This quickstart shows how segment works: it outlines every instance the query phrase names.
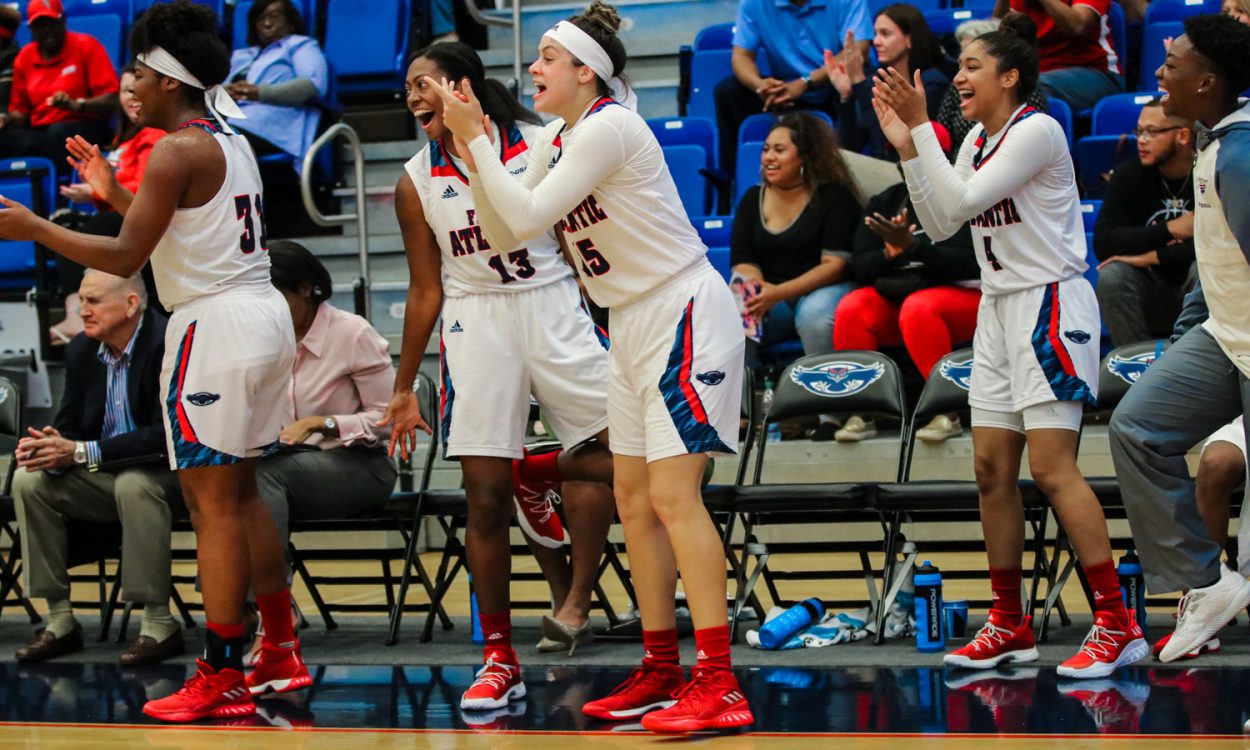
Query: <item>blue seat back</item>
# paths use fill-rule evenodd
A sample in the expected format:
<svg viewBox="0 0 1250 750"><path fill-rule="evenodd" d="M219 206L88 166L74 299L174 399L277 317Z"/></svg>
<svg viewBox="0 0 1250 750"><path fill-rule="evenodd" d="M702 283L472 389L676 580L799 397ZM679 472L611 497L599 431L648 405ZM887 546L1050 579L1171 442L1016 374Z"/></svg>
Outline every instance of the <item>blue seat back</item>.
<svg viewBox="0 0 1250 750"><path fill-rule="evenodd" d="M691 145L703 148L709 156L708 166L714 168L718 152L717 130L714 121L701 117L667 117L648 119L647 123L661 146Z"/></svg>
<svg viewBox="0 0 1250 750"><path fill-rule="evenodd" d="M1126 137L1121 145L1122 136L1109 135L1107 136L1087 136L1077 141L1075 155L1079 178L1087 197L1100 197L1105 186L1102 175L1113 169L1117 160L1126 160L1135 154L1135 145Z"/></svg>
<svg viewBox="0 0 1250 750"><path fill-rule="evenodd" d="M1111 1L1107 17L1112 39L1112 43L1119 61L1121 69L1127 71L1126 60L1128 45L1127 21L1125 13L1121 5L1116 0ZM1125 84L1132 85L1127 80Z"/></svg>
<svg viewBox="0 0 1250 750"><path fill-rule="evenodd" d="M708 26L700 30L696 35L694 40L693 49L696 53L702 51L718 49L731 49L734 30L734 23L728 22Z"/></svg>
<svg viewBox="0 0 1250 750"><path fill-rule="evenodd" d="M1097 218L1101 208L1102 200L1091 199L1081 200L1081 210L1083 223L1085 232L1093 232L1096 224Z"/></svg>
<svg viewBox="0 0 1250 750"><path fill-rule="evenodd" d="M1219 14L1222 10L1222 3L1218 0L1152 0L1146 7L1145 20L1146 24L1183 21L1186 17L1199 14Z"/></svg>
<svg viewBox="0 0 1250 750"><path fill-rule="evenodd" d="M408 52L409 21L411 9L410 0L370 0L368 13L362 13L357 0L329 0L326 10L326 29L324 49L327 59L333 63L340 77L353 78L368 77L397 80L403 75L405 59Z"/></svg>
<svg viewBox="0 0 1250 750"><path fill-rule="evenodd" d="M128 22L133 13L132 0L63 0L62 5L66 15L67 19L77 15L114 14Z"/></svg>
<svg viewBox="0 0 1250 750"><path fill-rule="evenodd" d="M730 254L730 248L726 246L724 247L709 247L707 251L707 256L709 261L715 270L728 282L732 276L732 270Z"/></svg>
<svg viewBox="0 0 1250 750"><path fill-rule="evenodd" d="M706 151L699 146L687 145L663 146L664 158L675 183L687 216L701 216L707 214L708 192L708 184L706 178L699 171L707 167L708 159Z"/></svg>
<svg viewBox="0 0 1250 750"><path fill-rule="evenodd" d="M1062 127L1067 139L1069 151L1073 150L1074 142L1074 127L1072 110L1066 102L1060 99L1053 97L1047 97L1047 104L1048 112Z"/></svg>
<svg viewBox="0 0 1250 750"><path fill-rule="evenodd" d="M734 202L735 206L749 187L758 183L760 178L760 161L763 145L762 141L752 141L739 144L737 154L734 193Z"/></svg>
<svg viewBox="0 0 1250 750"><path fill-rule="evenodd" d="M1092 231L1087 231L1085 234L1087 245L1086 259L1087 264L1087 268L1083 276L1093 287L1097 288L1099 273L1098 267L1099 263L1094 251L1094 235Z"/></svg>
<svg viewBox="0 0 1250 750"><path fill-rule="evenodd" d="M916 0L908 4L913 5L923 13L939 10L943 8L945 4L944 0ZM868 5L870 22L875 19L882 9L898 0L869 0Z"/></svg>
<svg viewBox="0 0 1250 750"><path fill-rule="evenodd" d="M771 113L759 113L748 117L740 124L737 143L743 143L755 141L765 141L778 117ZM834 127L834 121L827 113L819 110L801 110L794 113L808 114L823 120L832 127Z"/></svg>
<svg viewBox="0 0 1250 750"><path fill-rule="evenodd" d="M125 28L122 17L114 14L80 15L71 15L66 10L66 26L69 31L85 34L91 36L101 43L110 59L118 69L125 65Z"/></svg>
<svg viewBox="0 0 1250 750"><path fill-rule="evenodd" d="M952 8L925 12L925 19L932 32L937 36L953 35L958 26L966 21L980 19L989 18L993 11L992 6L988 9L980 8Z"/></svg>
<svg viewBox="0 0 1250 750"><path fill-rule="evenodd" d="M210 7L217 15L219 20L219 24L225 24L225 0L192 0L192 2ZM169 0L133 0L133 12L136 17L150 7L158 2L166 2Z"/></svg>
<svg viewBox="0 0 1250 750"><path fill-rule="evenodd" d="M705 245L709 247L729 247L731 238L733 221L733 216L723 217L699 217L690 219L692 223Z"/></svg>
<svg viewBox="0 0 1250 750"><path fill-rule="evenodd" d="M254 4L254 0L239 0L234 9L231 26L231 37L233 48L241 48L247 46L247 16ZM294 4L302 17L307 35L316 37L317 23L317 0L294 0Z"/></svg>
<svg viewBox="0 0 1250 750"><path fill-rule="evenodd" d="M1143 107L1154 98L1156 94L1139 92L1105 97L1096 104L1093 113L1091 135L1119 135L1125 133L1131 133L1135 130L1139 116Z"/></svg>
<svg viewBox="0 0 1250 750"><path fill-rule="evenodd" d="M1138 91L1149 92L1157 90L1156 71L1162 64L1166 54L1164 39L1180 37L1184 32L1183 24L1179 22L1162 22L1153 24L1149 24L1144 27L1139 78L1136 87Z"/></svg>
<svg viewBox="0 0 1250 750"><path fill-rule="evenodd" d="M40 216L47 217L53 209L55 200L55 171L52 163L43 158L22 158L0 160L0 194L29 207ZM35 243L0 240L0 288L18 288L29 285L35 266Z"/></svg>
<svg viewBox="0 0 1250 750"><path fill-rule="evenodd" d="M715 122L716 118L713 91L719 82L732 74L731 49L713 49L694 53L691 63L691 92L687 115L705 118Z"/></svg>

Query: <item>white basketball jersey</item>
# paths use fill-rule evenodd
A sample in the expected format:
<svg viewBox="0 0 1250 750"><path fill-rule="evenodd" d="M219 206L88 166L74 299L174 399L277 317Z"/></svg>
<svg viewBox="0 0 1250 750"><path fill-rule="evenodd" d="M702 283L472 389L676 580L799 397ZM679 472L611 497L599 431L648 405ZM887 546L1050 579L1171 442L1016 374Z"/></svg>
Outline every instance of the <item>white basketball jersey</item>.
<svg viewBox="0 0 1250 750"><path fill-rule="evenodd" d="M519 291L545 285L570 276L572 272L562 256L553 228L515 248L495 248L490 245L478 221L477 211L463 161L450 155L440 140L429 143L404 166L416 187L426 219L441 250L442 284L446 296L456 297L472 294ZM525 173L529 156L529 143L541 128L525 123L511 125L502 133L492 124L502 163L515 177Z"/></svg>
<svg viewBox="0 0 1250 750"><path fill-rule="evenodd" d="M642 117L606 96L592 105L573 129L565 131L560 120L547 126L535 147L550 171L559 164L565 149L571 149L578 138L608 138L626 158L620 168L601 181L560 223L589 294L600 306L611 307L628 303L651 291L706 256L706 248L688 219L658 142ZM540 182L535 191L543 190Z"/></svg>
<svg viewBox="0 0 1250 750"><path fill-rule="evenodd" d="M242 286L257 287L271 286L260 175L251 147L243 136L226 134L211 120L195 120L182 127L199 127L212 134L222 150L226 161L225 179L218 193L203 206L177 209L168 228L154 250L151 261L161 303L171 310L193 299Z"/></svg>
<svg viewBox="0 0 1250 750"><path fill-rule="evenodd" d="M1035 287L1076 277L1086 270L1087 246L1073 164L1061 126L1049 116L1025 105L1015 113L1007 126L994 138L988 138L983 127L974 128L965 139L955 166L956 172L967 178L985 168L1011 138L1013 151L1023 148L1049 157L1045 167L1001 200L969 220L981 273L983 294L993 295Z"/></svg>

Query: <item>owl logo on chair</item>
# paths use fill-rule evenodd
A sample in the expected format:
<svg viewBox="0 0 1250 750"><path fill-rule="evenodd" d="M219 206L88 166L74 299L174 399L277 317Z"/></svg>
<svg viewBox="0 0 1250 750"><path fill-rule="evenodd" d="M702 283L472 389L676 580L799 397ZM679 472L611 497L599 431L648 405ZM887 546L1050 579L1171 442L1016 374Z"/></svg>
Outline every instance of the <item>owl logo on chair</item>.
<svg viewBox="0 0 1250 750"><path fill-rule="evenodd" d="M841 398L862 392L882 377L885 371L884 365L879 362L867 365L851 362L835 362L823 363L815 367L793 366L790 375L791 380L812 394L824 397Z"/></svg>
<svg viewBox="0 0 1250 750"><path fill-rule="evenodd" d="M1134 384L1157 358L1157 352L1149 351L1130 357L1122 357L1114 354L1107 362L1107 370L1130 385Z"/></svg>
<svg viewBox="0 0 1250 750"><path fill-rule="evenodd" d="M942 363L939 372L940 376L953 383L964 391L970 391L973 359L969 359L961 361L947 360Z"/></svg>

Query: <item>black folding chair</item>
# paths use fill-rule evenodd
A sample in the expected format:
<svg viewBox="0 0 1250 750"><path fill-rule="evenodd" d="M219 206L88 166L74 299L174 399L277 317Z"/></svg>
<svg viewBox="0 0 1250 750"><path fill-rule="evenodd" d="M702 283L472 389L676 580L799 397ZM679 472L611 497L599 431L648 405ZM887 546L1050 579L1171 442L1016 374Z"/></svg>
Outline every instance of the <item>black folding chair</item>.
<svg viewBox="0 0 1250 750"><path fill-rule="evenodd" d="M0 543L7 537L8 555L0 555L0 615L7 605L17 604L25 610L32 624L38 623L40 619L29 600L25 597L20 583L21 565L21 547L14 501L11 495L12 485L17 466L16 460L11 458L5 480L5 493L0 496ZM6 445L5 449L11 451L25 431L22 406L22 394L20 388L8 378L0 377L0 444Z"/></svg>

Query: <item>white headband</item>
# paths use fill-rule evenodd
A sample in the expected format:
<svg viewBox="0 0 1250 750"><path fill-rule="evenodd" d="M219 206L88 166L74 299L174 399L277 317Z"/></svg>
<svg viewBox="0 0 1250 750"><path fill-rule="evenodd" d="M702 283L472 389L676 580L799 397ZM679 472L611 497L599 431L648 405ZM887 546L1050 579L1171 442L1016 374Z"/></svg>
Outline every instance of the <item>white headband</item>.
<svg viewBox="0 0 1250 750"><path fill-rule="evenodd" d="M170 53L157 45L150 52L139 54L136 59L159 73L196 88L205 90L204 101L209 113L216 116L225 132L234 133L226 121L226 117L246 119L246 116L233 99L221 86L207 87Z"/></svg>
<svg viewBox="0 0 1250 750"><path fill-rule="evenodd" d="M581 61L601 79L607 83L614 99L631 110L637 110L637 98L633 91L620 78L613 75L614 68L611 59L602 46L583 30L574 24L567 21L561 21L544 34L564 47L576 58Z"/></svg>

